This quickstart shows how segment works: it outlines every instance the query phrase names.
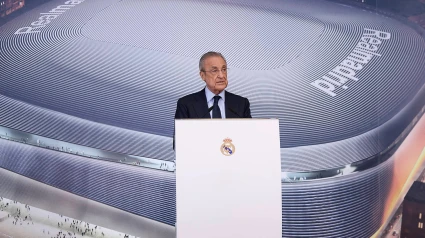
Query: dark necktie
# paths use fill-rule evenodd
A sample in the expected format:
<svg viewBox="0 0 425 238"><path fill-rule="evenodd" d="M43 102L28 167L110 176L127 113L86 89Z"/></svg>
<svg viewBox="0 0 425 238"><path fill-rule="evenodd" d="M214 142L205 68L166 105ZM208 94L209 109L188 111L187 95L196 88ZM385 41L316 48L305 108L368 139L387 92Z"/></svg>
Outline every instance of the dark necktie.
<svg viewBox="0 0 425 238"><path fill-rule="evenodd" d="M221 97L221 96L216 95L215 97L214 95L214 101L212 113L212 118L222 118L220 109L218 103L218 102Z"/></svg>

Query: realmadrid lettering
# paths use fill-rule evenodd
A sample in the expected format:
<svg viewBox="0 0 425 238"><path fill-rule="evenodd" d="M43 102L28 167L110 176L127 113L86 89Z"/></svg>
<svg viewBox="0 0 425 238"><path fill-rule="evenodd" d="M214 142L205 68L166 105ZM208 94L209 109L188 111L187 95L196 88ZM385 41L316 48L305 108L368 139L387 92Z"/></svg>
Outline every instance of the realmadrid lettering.
<svg viewBox="0 0 425 238"><path fill-rule="evenodd" d="M348 89L347 83L351 80L356 82L360 79L355 76L358 71L362 70L371 59L375 56L382 56L376 52L383 41L384 40L389 40L391 36L391 33L365 28L364 29L364 33L354 49L340 64L321 78L311 83L312 86L333 97L338 93L334 92L337 87L341 87L343 90Z"/></svg>
<svg viewBox="0 0 425 238"><path fill-rule="evenodd" d="M86 0L70 0L72 1L67 1L62 5L60 5L52 9L48 12L44 13L40 13L40 17L35 21L31 23L31 25L32 26L19 28L14 34L28 34L37 33L41 32L41 28L43 28L53 20L73 7L85 1Z"/></svg>
<svg viewBox="0 0 425 238"><path fill-rule="evenodd" d="M235 147L231 142L233 141L229 138L227 138L223 140L224 143L222 144L220 149L222 154L226 156L229 156L234 154L235 152Z"/></svg>

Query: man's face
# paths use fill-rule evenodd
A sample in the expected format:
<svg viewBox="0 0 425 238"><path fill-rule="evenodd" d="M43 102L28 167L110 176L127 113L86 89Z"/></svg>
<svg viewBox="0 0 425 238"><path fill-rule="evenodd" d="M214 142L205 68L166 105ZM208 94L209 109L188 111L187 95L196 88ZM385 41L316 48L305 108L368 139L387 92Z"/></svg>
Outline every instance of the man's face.
<svg viewBox="0 0 425 238"><path fill-rule="evenodd" d="M217 95L221 92L226 88L228 84L227 77L227 67L226 63L222 57L216 56L205 58L203 68L204 71L200 71L200 75L202 79L206 82L206 85L211 92Z"/></svg>

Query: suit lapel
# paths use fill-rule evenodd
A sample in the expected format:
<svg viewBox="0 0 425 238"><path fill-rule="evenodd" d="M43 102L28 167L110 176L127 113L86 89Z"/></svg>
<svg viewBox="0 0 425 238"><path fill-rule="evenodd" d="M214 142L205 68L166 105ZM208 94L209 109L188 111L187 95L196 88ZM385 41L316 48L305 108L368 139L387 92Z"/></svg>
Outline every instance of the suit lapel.
<svg viewBox="0 0 425 238"><path fill-rule="evenodd" d="M237 105L235 104L235 100L233 100L233 95L225 91L225 108L226 118L237 118L239 117L235 115L234 112L230 111L229 108L233 108L231 109L235 110L237 109Z"/></svg>
<svg viewBox="0 0 425 238"><path fill-rule="evenodd" d="M211 118L210 114L208 112L208 105L205 94L205 87L204 89L197 93L196 96L196 102L193 103L193 106L196 113L198 117L196 118Z"/></svg>

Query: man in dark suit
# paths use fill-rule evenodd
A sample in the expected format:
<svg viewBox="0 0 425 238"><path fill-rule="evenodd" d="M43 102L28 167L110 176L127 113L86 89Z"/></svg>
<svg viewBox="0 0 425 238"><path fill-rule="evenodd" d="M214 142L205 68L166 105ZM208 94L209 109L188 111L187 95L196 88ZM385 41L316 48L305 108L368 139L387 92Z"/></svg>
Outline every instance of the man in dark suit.
<svg viewBox="0 0 425 238"><path fill-rule="evenodd" d="M190 118L251 118L250 108L250 104L248 99L226 91L225 90L228 84L227 75L227 64L225 58L219 52L207 52L201 58L199 64L200 76L206 84L206 87L200 91L183 97L178 100L175 116L175 119Z"/></svg>

